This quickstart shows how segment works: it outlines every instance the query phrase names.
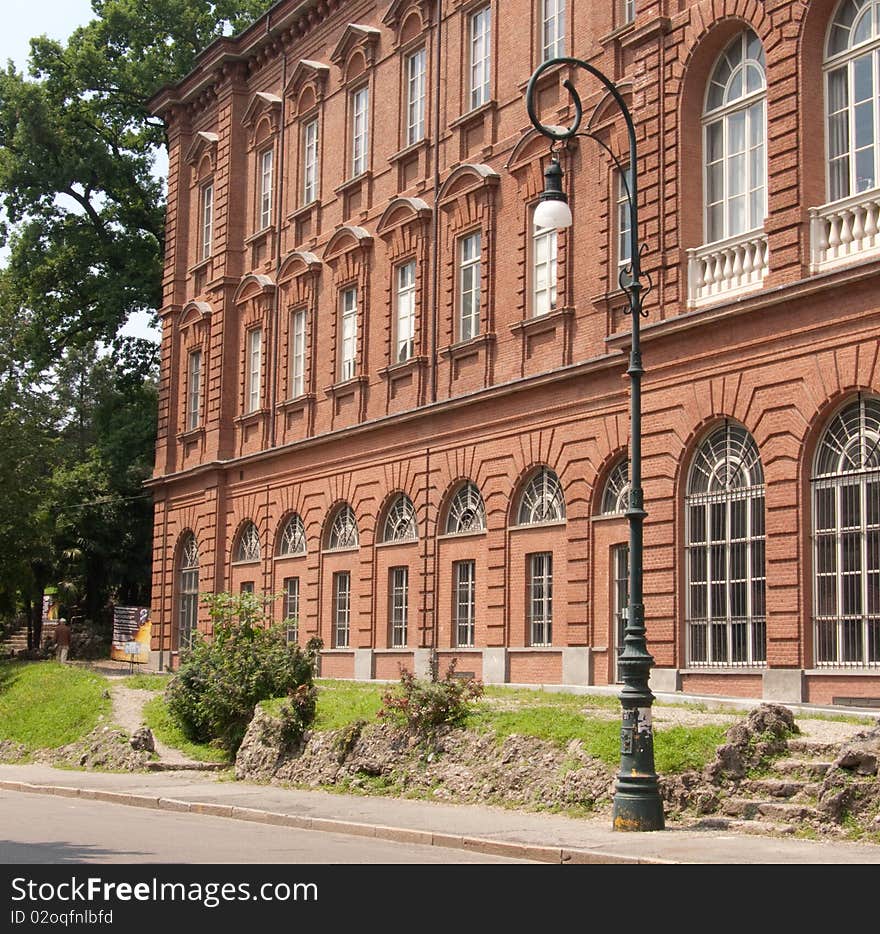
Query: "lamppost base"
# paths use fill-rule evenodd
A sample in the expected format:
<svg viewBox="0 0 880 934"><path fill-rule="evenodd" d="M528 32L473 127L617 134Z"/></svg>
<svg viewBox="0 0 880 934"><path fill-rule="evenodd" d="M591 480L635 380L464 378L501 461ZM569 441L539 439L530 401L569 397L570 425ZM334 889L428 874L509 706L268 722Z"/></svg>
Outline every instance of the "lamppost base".
<svg viewBox="0 0 880 934"><path fill-rule="evenodd" d="M617 831L656 831L665 829L663 804L655 776L649 779L626 778L627 787L621 788L623 782L619 780L613 801L613 829Z"/></svg>

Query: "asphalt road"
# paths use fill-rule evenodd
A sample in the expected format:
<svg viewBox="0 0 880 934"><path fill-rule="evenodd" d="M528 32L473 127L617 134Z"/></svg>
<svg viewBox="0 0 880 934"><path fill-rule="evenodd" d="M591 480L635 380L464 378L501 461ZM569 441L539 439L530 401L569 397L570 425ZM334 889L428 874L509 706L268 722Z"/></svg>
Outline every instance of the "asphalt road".
<svg viewBox="0 0 880 934"><path fill-rule="evenodd" d="M0 864L162 863L277 863L286 864L447 863L517 863L521 861L444 848L398 843L346 835L253 824L207 816L135 808L108 803L0 791Z"/></svg>

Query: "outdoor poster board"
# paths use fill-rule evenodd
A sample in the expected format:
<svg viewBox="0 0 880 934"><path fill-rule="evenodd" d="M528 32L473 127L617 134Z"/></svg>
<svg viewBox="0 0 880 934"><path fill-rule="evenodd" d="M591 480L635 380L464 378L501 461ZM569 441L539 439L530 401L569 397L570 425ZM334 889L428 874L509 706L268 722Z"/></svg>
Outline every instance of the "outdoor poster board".
<svg viewBox="0 0 880 934"><path fill-rule="evenodd" d="M150 655L151 625L149 617L149 608L114 606L113 633L110 657L117 660L139 663L148 663Z"/></svg>

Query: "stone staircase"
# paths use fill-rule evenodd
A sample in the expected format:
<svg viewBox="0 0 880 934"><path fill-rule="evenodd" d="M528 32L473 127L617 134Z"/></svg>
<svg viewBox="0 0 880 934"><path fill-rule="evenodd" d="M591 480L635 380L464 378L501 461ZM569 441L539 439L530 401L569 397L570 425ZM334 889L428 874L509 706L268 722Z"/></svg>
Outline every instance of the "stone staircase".
<svg viewBox="0 0 880 934"><path fill-rule="evenodd" d="M26 626L22 626L6 636L0 643L0 659L9 657L16 654L20 651L27 649L27 630Z"/></svg>
<svg viewBox="0 0 880 934"><path fill-rule="evenodd" d="M787 741L787 751L781 757L770 760L758 775L727 784L720 792L717 813L697 819L689 825L701 829L715 829L771 835L789 835L822 827L823 834L846 836L845 828L830 828L829 815L819 807L819 796L824 778L840 751L840 743L816 742L793 738Z"/></svg>

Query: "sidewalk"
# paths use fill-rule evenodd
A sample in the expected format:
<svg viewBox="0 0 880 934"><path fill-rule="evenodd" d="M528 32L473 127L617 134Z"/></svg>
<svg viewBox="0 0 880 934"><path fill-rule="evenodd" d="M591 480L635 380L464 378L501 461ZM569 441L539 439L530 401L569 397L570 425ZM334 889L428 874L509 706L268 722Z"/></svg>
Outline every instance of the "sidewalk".
<svg viewBox="0 0 880 934"><path fill-rule="evenodd" d="M663 832L636 834L612 832L608 817L584 819L495 808L287 789L274 786L225 781L213 774L171 772L143 774L66 771L40 765L1 765L0 770L0 797L8 807L15 793L53 794L101 800L123 805L197 813L305 829L373 837L388 840L461 849L544 862L596 863L797 864L880 864L880 845L764 837L711 830L669 829Z"/></svg>

